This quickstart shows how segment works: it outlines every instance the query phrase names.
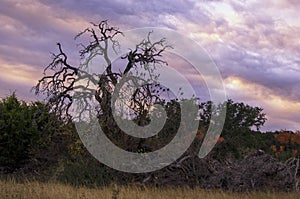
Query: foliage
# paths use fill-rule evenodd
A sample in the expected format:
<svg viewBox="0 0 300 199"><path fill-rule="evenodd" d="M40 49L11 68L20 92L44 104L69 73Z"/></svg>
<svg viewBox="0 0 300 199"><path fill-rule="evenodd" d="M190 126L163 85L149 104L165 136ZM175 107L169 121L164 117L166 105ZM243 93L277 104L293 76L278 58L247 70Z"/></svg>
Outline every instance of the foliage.
<svg viewBox="0 0 300 199"><path fill-rule="evenodd" d="M181 120L180 105L185 100L199 105L199 115L192 116L199 119L199 127L197 137L190 149L196 151L204 137L209 125L212 113L217 113L222 104L217 105L209 101L198 104L197 99L166 99L161 96L168 96L169 89L164 87L157 83L158 75L154 73L157 66L167 64L162 58L164 51L169 47L164 38L157 41L151 41L151 32L122 58L126 62L124 66L117 66L111 61L108 53L110 48L116 51L120 45L116 38L123 33L119 29L109 25L107 21L102 21L98 24L94 24L78 34L76 38L87 36L90 40L86 43L81 44L80 56L83 61L80 66L73 66L68 58L60 43L58 43L58 53L53 55L51 63L45 68L44 76L39 81L35 88L36 94L45 94L47 98L47 104L36 102L29 105L17 99L14 95L3 100L0 104L0 165L13 169L20 167L29 159L42 165L53 164L53 176L59 180L77 185L106 184L113 180L129 182L125 175L108 168L91 157L84 147L76 133L70 112L70 108L76 97L82 99L83 110L89 110L94 107L85 102L91 99L95 100L97 115L102 129L108 138L116 145L128 151L141 153L158 150L170 142L177 132ZM224 127L220 138L217 138L217 145L211 153L212 157L219 160L225 160L229 157L241 159L250 152L256 149L261 149L277 156L285 151L293 150L291 154L286 153L286 157L298 153L298 137L281 133L276 137L271 133L262 134L258 129L265 124L266 118L262 108L226 100L227 110ZM130 119L142 127L150 122L151 106L158 104L165 108L167 117L166 121L161 131L156 135L146 139L128 135L119 128L113 115L112 104L114 104L113 97L115 93L120 94L121 103L119 113L116 117L121 117L125 122ZM101 56L105 62L105 71L101 74L90 74L86 71L95 56ZM130 109L130 116L123 118L122 108ZM126 99L126 91L131 89L135 89L130 99ZM141 74L150 78L146 80L139 78ZM121 85L125 87L125 91L119 90ZM187 129L189 129L187 124L183 124ZM89 88L90 83L94 89Z"/></svg>
<svg viewBox="0 0 300 199"><path fill-rule="evenodd" d="M300 132L295 132L282 130L274 133L273 136L274 141L270 147L270 148L272 152L277 158L281 160L285 160L291 157L299 157L300 153Z"/></svg>
<svg viewBox="0 0 300 199"><path fill-rule="evenodd" d="M45 156L43 149L47 148L52 142L53 136L57 133L59 128L63 126L61 121L52 113L50 113L50 106L40 102L35 102L28 104L23 101L17 99L17 98L14 92L12 95L3 99L0 103L0 166L9 171L12 171L22 166L33 158Z"/></svg>
<svg viewBox="0 0 300 199"><path fill-rule="evenodd" d="M224 129L228 131L238 129L251 129L252 127L256 127L256 130L259 130L261 126L263 126L266 120L265 114L261 112L263 111L263 109L259 107L253 107L249 105L242 102L238 103L228 99L227 104L227 108L225 124Z"/></svg>
<svg viewBox="0 0 300 199"><path fill-rule="evenodd" d="M234 102L233 100L229 99L226 103L226 115L224 127L224 131L234 131L238 129L251 129L255 126L258 131L261 126L263 126L266 120L265 114L263 113L263 109L259 107L253 107L249 105L242 102ZM218 106L214 104L210 101L206 101L208 102L204 102L200 103L200 126L208 127L211 118L211 114L217 111L218 110Z"/></svg>
<svg viewBox="0 0 300 199"><path fill-rule="evenodd" d="M39 139L35 139L32 145L28 146L26 161L37 162L39 164L19 164L18 167L23 166L28 167L31 172L37 172L41 175L46 176L50 179L79 186L83 185L87 186L106 185L113 183L125 184L138 181L145 179L147 175L143 176L136 176L116 171L106 166L94 159L84 147L75 131L73 124L61 122L56 116L49 112L49 107L39 102L32 103L29 105L23 102L18 101L14 95L9 99L2 100L14 104L24 105L31 114L31 121L35 128ZM259 131L253 131L248 127L240 128L234 130L235 134L226 135L227 132L225 128L222 136L218 139L218 143L209 156L215 159L228 161L228 156L234 158L242 159L251 152L257 149L261 149L270 154L282 160L292 156L295 150L299 150L298 141L299 134L287 131L262 133ZM159 142L154 137L142 143L140 150L135 152L147 152L147 147L158 148L166 144L173 136L172 130L176 133L176 125L179 122L168 122L161 132ZM168 119L181 120L177 113L181 111L176 101L165 103ZM199 128L197 136L198 140L202 140L205 135L205 129L203 126ZM167 174L168 168L160 172L162 176ZM11 113L19 118L18 114L23 113L21 111ZM194 168L198 166L197 160L193 160ZM168 169L176 173L173 166ZM185 164L189 165L186 159ZM207 175L204 172L200 175ZM9 106L13 108L19 106ZM45 165L51 166L50 167L46 168ZM178 172L182 168L178 167ZM3 107L3 101L0 106ZM192 172L187 169L186 172ZM275 145L276 151L273 150ZM45 169L43 173L41 169ZM180 179L179 175L176 179Z"/></svg>
<svg viewBox="0 0 300 199"><path fill-rule="evenodd" d="M57 181L70 184L77 186L99 186L108 185L112 183L117 183L116 174L117 172L110 168L100 163L88 155L88 157L78 157L72 160L65 160L62 162L60 162L62 169L56 173L55 177Z"/></svg>
<svg viewBox="0 0 300 199"><path fill-rule="evenodd" d="M247 104L240 102L235 102L229 98L226 103L226 116L224 126L221 134L222 142L216 146L213 152L215 158L220 159L225 159L229 156L232 156L232 158L242 158L246 154L256 149L268 149L269 145L266 143L269 141L262 138L266 137L262 135L261 132L252 130L254 127L258 130L262 126L265 124L266 118L262 108L257 107L253 107ZM209 125L212 113L217 113L215 112L219 110L218 106L214 104L210 101L200 103L200 128L207 129Z"/></svg>
<svg viewBox="0 0 300 199"><path fill-rule="evenodd" d="M23 101L19 101L14 93L8 97L3 99L0 103L0 164L2 167L6 167L11 170L19 167L29 158L30 152L31 147L35 145L39 140L41 133L35 120L35 105L28 105Z"/></svg>

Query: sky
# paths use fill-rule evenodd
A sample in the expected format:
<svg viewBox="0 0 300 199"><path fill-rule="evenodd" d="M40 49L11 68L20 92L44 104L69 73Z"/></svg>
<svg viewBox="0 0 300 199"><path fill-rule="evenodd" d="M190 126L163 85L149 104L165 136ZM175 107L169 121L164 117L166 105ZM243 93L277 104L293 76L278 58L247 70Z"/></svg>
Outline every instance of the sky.
<svg viewBox="0 0 300 199"><path fill-rule="evenodd" d="M192 39L205 49L220 70L226 90L227 97L237 102L243 102L253 106L258 106L263 108L268 120L262 130L300 130L300 11L300 1L296 0L177 0L170 1L164 0L147 0L143 1L133 0L80 0L76 1L66 0L0 0L0 97L5 97L16 91L17 96L27 101L39 99L29 91L43 75L43 69L51 62L50 53L57 52L56 42L61 42L65 50L74 61L75 66L78 62L78 50L74 37L77 33L89 26L89 22L97 22L108 18L110 24L124 30L147 27L162 27L171 29Z"/></svg>

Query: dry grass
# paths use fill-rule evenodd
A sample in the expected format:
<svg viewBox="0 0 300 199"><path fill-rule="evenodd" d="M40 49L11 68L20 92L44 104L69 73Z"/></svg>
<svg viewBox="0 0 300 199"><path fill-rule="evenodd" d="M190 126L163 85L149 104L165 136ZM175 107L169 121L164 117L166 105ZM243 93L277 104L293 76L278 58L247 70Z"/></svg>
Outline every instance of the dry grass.
<svg viewBox="0 0 300 199"><path fill-rule="evenodd" d="M174 199L191 198L199 199L198 198L226 199L228 198L247 199L254 198L271 199L300 198L300 193L269 193L265 192L239 193L231 193L219 191L210 191L198 189L182 188L173 189L169 188L165 189L159 188L146 188L130 186L124 186L120 187L112 186L94 189L82 187L75 187L67 185L54 183L41 183L37 182L17 183L12 180L8 181L0 181L0 198L6 199L25 198L35 199L39 198L44 199L48 198L67 199L90 199L97 198L109 199L113 198L118 199L127 199L170 198Z"/></svg>

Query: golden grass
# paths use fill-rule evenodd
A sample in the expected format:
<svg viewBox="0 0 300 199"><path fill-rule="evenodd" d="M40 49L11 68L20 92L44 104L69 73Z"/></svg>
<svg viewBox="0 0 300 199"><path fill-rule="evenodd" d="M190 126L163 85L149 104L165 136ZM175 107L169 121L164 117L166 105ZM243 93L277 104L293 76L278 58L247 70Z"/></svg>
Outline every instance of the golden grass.
<svg viewBox="0 0 300 199"><path fill-rule="evenodd" d="M53 183L41 183L37 182L17 183L12 180L8 181L0 181L0 199L7 199L24 198L33 199L44 199L48 198L63 199L91 199L95 198L112 199L114 194L119 199L148 199L157 198L161 199L168 198L174 199L191 198L197 199L201 198L214 199L227 199L231 198L242 199L280 199L291 198L289 199L300 198L300 193L280 193L262 192L240 193L231 193L219 191L207 190L203 190L199 188L194 189L186 188L178 188L174 189L170 188L162 189L164 188L147 188L131 186L122 186L118 187L113 185L108 187L97 188L75 187L68 185Z"/></svg>

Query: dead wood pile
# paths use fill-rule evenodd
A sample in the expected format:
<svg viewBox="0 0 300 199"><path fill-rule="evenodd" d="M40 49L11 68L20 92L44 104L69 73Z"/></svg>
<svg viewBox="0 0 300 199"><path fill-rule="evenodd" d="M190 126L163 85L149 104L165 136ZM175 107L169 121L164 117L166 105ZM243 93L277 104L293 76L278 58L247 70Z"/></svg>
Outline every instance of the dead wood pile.
<svg viewBox="0 0 300 199"><path fill-rule="evenodd" d="M168 185L173 186L179 186L183 185L194 186L199 186L203 188L217 188L232 191L252 191L265 190L288 191L298 191L298 181L299 159L295 158L291 158L285 162L281 162L266 154L262 150L258 150L241 160L219 162L219 161L208 158L201 159L194 155L193 156L189 155L183 157L168 167L156 172L144 176L140 179L140 183L145 184L160 186Z"/></svg>

